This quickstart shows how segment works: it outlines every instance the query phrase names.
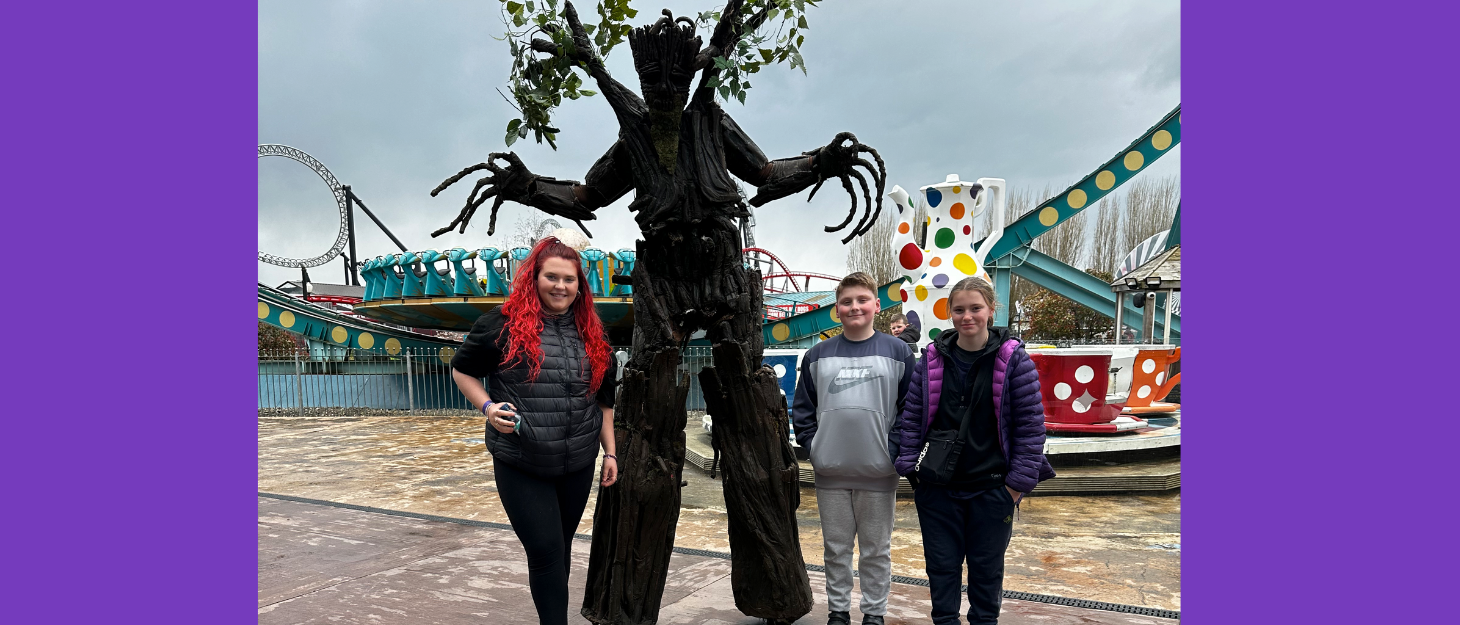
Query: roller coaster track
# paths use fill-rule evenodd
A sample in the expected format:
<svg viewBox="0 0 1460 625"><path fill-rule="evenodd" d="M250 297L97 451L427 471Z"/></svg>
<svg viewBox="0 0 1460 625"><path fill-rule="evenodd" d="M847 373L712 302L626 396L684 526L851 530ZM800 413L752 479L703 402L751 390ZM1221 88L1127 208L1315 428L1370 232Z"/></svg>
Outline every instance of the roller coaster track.
<svg viewBox="0 0 1460 625"><path fill-rule="evenodd" d="M347 191L321 162L299 149L279 144L259 144L257 157L280 156L302 163L316 173L330 189L338 205L340 214L340 227L336 240L330 249L323 254L309 259L297 259L278 256L259 251L258 256L259 261L282 267L305 268L320 266L332 260L342 253L349 239L349 231L348 227L349 215L346 197Z"/></svg>

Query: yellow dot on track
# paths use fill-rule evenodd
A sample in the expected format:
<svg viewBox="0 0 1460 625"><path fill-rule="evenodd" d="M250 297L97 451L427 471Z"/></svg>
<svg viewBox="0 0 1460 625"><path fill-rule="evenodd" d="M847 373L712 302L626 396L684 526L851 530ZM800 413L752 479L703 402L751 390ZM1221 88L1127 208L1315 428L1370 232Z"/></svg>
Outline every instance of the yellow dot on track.
<svg viewBox="0 0 1460 625"><path fill-rule="evenodd" d="M357 342L362 349L371 349L374 344L374 336L367 332L362 332L357 338Z"/></svg>
<svg viewBox="0 0 1460 625"><path fill-rule="evenodd" d="M331 331L331 338L334 342L342 344L347 343L349 336L348 331L344 328L340 326L336 326Z"/></svg>
<svg viewBox="0 0 1460 625"><path fill-rule="evenodd" d="M1087 199L1087 195L1083 190L1075 189L1069 193L1067 200L1071 209L1079 209L1086 205Z"/></svg>
<svg viewBox="0 0 1460 625"><path fill-rule="evenodd" d="M291 328L295 322L295 317L291 311L281 311L279 319L280 325L285 328Z"/></svg>
<svg viewBox="0 0 1460 625"><path fill-rule="evenodd" d="M258 302L258 319L264 319L268 317L270 313L270 308L268 304L262 302Z"/></svg>
<svg viewBox="0 0 1460 625"><path fill-rule="evenodd" d="M1140 169L1144 164L1144 156L1138 151L1132 151L1127 153L1123 159L1124 165L1129 171L1135 171Z"/></svg>
<svg viewBox="0 0 1460 625"><path fill-rule="evenodd" d="M1052 206L1047 206L1040 211L1039 216L1040 223L1045 226L1053 226L1058 220L1058 210Z"/></svg>
<svg viewBox="0 0 1460 625"><path fill-rule="evenodd" d="M453 356L457 353L455 348L442 346L438 352L438 356L441 361L449 365Z"/></svg>
<svg viewBox="0 0 1460 625"><path fill-rule="evenodd" d="M402 351L402 347L398 339L394 338L388 338L385 343L386 352L390 355L397 355Z"/></svg>
<svg viewBox="0 0 1460 625"><path fill-rule="evenodd" d="M1164 150L1171 146L1172 140L1171 134L1165 130L1159 130L1153 135L1151 143L1154 148L1158 150Z"/></svg>
<svg viewBox="0 0 1460 625"><path fill-rule="evenodd" d="M772 337L778 342L786 340L789 336L789 327L784 323L776 323L772 329Z"/></svg>
<svg viewBox="0 0 1460 625"><path fill-rule="evenodd" d="M1103 170L1097 174L1095 181L1097 188L1101 190L1109 190L1115 185L1115 175L1108 170Z"/></svg>

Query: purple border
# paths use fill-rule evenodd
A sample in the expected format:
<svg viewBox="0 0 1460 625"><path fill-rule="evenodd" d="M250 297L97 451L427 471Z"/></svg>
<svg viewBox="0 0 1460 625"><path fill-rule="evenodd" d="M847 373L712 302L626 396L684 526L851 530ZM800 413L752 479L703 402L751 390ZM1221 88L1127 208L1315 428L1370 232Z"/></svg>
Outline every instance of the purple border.
<svg viewBox="0 0 1460 625"><path fill-rule="evenodd" d="M10 253L34 279L13 281L5 328L12 342L5 411L5 475L16 492L7 497L4 621L15 623L256 623L256 437L248 293L255 255L256 168L247 148L256 141L256 6L252 3L171 2L10 3L0 24L0 46L5 62L3 222Z"/></svg>
<svg viewBox="0 0 1460 625"><path fill-rule="evenodd" d="M1455 577L1453 558L1442 555L1455 518L1433 504L1452 507L1438 460L1453 455L1453 375L1441 381L1440 349L1446 349L1453 288L1442 284L1454 263L1438 254L1455 248L1450 186L1455 141L1453 3L1388 3L1373 5L1187 2L1183 6L1184 109L1194 120L1183 132L1184 270L1191 287L1183 296L1187 385L1182 398L1195 409L1184 426L1183 616L1214 623L1444 623Z"/></svg>

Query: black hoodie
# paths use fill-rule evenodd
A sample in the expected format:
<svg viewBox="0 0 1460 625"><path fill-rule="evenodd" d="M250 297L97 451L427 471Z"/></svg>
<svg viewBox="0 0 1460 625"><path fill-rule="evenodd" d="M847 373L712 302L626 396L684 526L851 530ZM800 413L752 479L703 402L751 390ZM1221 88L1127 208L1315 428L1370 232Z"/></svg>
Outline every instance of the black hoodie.
<svg viewBox="0 0 1460 625"><path fill-rule="evenodd" d="M954 477L946 487L959 490L979 491L1003 485L1006 463L998 438L998 429L992 401L992 378L995 357L1000 346L1009 336L1008 329L990 327L988 342L978 352L970 352L957 346L958 333L954 330L944 331L933 342L944 360L944 384L939 407L931 426L932 430L958 430L965 417L973 419L964 437L964 444Z"/></svg>
<svg viewBox="0 0 1460 625"><path fill-rule="evenodd" d="M901 334L894 335L910 345L916 345L921 336L920 330L914 325L908 324Z"/></svg>

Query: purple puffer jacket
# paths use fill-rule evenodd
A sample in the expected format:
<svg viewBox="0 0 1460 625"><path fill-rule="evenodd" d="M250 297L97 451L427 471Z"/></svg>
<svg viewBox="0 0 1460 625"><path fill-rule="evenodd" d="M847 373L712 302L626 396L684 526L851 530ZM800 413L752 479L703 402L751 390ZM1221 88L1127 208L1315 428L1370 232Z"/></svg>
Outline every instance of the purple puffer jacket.
<svg viewBox="0 0 1460 625"><path fill-rule="evenodd" d="M1011 337L1001 345L996 357L992 384L994 411L1001 435L999 440L1004 456L1008 461L1005 484L1020 493L1030 493L1039 482L1055 477L1055 473L1043 453L1045 426L1037 371L1019 339ZM898 456L894 463L897 474L906 476L914 471L925 438L939 406L943 382L944 361L935 344L929 343L915 368L899 421L901 436Z"/></svg>

